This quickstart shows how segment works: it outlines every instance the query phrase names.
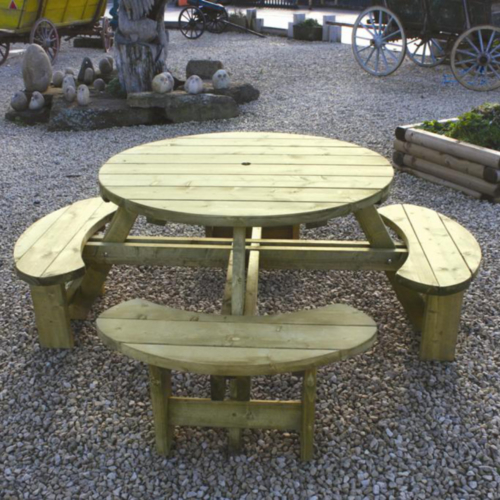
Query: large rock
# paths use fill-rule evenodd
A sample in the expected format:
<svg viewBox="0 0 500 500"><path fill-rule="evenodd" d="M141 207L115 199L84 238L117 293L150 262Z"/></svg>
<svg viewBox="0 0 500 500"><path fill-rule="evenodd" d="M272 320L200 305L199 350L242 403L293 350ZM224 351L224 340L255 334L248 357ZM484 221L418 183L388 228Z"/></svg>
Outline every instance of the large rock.
<svg viewBox="0 0 500 500"><path fill-rule="evenodd" d="M160 108L164 110L164 115L167 121L171 123L179 123L193 121L202 121L233 118L239 116L239 109L234 99L228 96L207 94L192 95L177 91L167 94L156 94L152 92L134 93L128 95L127 101L130 107L134 109L155 109Z"/></svg>
<svg viewBox="0 0 500 500"><path fill-rule="evenodd" d="M52 131L61 131L65 130L78 131L85 131L115 127L162 124L166 122L163 110L153 109L133 109L128 106L126 100L112 97L107 94L91 91L91 104L87 106L79 106L76 102L68 103L60 96L54 98L51 111L48 129Z"/></svg>
<svg viewBox="0 0 500 500"><path fill-rule="evenodd" d="M45 92L48 88L52 80L52 68L50 60L46 53L39 45L31 44L27 49L24 56L22 64L22 73L25 87L28 92L38 91L39 92Z"/></svg>
<svg viewBox="0 0 500 500"><path fill-rule="evenodd" d="M239 104L244 104L258 99L260 95L260 91L254 87L250 84L246 83L231 83L229 88L225 89L214 89L213 84L206 83L204 92L212 94L228 96L232 98Z"/></svg>
<svg viewBox="0 0 500 500"><path fill-rule="evenodd" d="M221 61L205 60L190 60L187 65L186 70L186 77L188 78L191 76L196 75L205 80L211 80L213 75L219 70L223 68L223 65Z"/></svg>

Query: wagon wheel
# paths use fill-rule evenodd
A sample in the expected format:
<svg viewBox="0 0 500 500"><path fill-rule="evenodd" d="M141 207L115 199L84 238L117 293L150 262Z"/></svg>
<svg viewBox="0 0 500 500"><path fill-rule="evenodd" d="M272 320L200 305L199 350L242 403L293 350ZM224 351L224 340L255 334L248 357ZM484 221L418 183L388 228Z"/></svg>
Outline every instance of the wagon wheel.
<svg viewBox="0 0 500 500"><path fill-rule="evenodd" d="M0 42L0 67L7 59L9 54L10 48L10 43L8 42Z"/></svg>
<svg viewBox="0 0 500 500"><path fill-rule="evenodd" d="M205 18L201 10L197 8L193 7L185 7L181 12L179 18L179 28L181 32L186 38L191 39L196 39L200 37L203 33L205 29Z"/></svg>
<svg viewBox="0 0 500 500"><path fill-rule="evenodd" d="M109 52L112 47L114 38L113 30L110 24L109 18L103 16L102 20L101 33L101 37L103 42L103 46L106 53Z"/></svg>
<svg viewBox="0 0 500 500"><path fill-rule="evenodd" d="M407 41L407 54L412 61L419 66L429 68L437 66L443 63L446 58L446 50L441 41L431 37L422 37L420 38L411 39Z"/></svg>
<svg viewBox="0 0 500 500"><path fill-rule="evenodd" d="M43 18L37 20L33 26L30 35L30 43L34 43L40 45L48 55L52 63L54 63L58 54L60 46L60 39L55 25L47 19Z"/></svg>
<svg viewBox="0 0 500 500"><path fill-rule="evenodd" d="M227 27L228 15L227 11L225 10L219 10L215 11L207 12L205 16L206 22L206 27L209 32L219 34L223 32Z"/></svg>
<svg viewBox="0 0 500 500"><path fill-rule="evenodd" d="M479 91L488 91L500 87L500 28L489 26L479 26L468 30L459 37L453 48L451 56L451 65L452 71L457 81L465 87L472 90Z"/></svg>
<svg viewBox="0 0 500 500"><path fill-rule="evenodd" d="M367 9L359 15L354 25L352 37L352 44L354 56L360 66L369 73L376 76L388 76L397 70L403 62L406 51L406 36L401 22L397 16L388 9L380 6Z"/></svg>

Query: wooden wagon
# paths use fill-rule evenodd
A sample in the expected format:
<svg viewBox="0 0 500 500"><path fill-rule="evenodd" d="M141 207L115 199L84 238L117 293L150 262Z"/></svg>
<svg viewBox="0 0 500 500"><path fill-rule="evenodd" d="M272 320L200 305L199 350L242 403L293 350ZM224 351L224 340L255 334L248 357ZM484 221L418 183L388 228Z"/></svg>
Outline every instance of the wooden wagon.
<svg viewBox="0 0 500 500"><path fill-rule="evenodd" d="M375 5L366 9L357 19L354 25L352 42L354 55L357 61L364 70L376 76L387 76L397 70L407 54L412 61L423 67L431 67L439 65L449 59L453 73L459 83L472 90L486 91L500 87L500 28L493 26L492 0L375 0Z"/></svg>
<svg viewBox="0 0 500 500"><path fill-rule="evenodd" d="M61 35L69 39L78 35L96 35L102 37L105 50L110 48L112 41L112 31L108 20L104 15L106 7L106 0L0 0L0 66L7 60L11 43L35 43L43 47L53 63L59 52Z"/></svg>

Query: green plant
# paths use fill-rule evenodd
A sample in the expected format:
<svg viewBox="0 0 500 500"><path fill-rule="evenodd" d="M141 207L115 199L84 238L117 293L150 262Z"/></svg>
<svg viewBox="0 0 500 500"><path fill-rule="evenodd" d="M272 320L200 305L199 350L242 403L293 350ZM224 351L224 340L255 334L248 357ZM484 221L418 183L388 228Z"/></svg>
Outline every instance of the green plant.
<svg viewBox="0 0 500 500"><path fill-rule="evenodd" d="M305 19L307 20L301 22L296 25L297 26L301 28L311 28L309 29L320 27L322 27L316 19L309 18L311 19Z"/></svg>
<svg viewBox="0 0 500 500"><path fill-rule="evenodd" d="M114 78L107 84L106 89L108 93L115 97L120 98L126 98L127 94L125 90L120 83L118 78Z"/></svg>
<svg viewBox="0 0 500 500"><path fill-rule="evenodd" d="M427 121L422 124L421 129L442 135L479 146L485 147L491 149L500 150L500 104L486 103L459 116L457 121L441 123L437 121Z"/></svg>

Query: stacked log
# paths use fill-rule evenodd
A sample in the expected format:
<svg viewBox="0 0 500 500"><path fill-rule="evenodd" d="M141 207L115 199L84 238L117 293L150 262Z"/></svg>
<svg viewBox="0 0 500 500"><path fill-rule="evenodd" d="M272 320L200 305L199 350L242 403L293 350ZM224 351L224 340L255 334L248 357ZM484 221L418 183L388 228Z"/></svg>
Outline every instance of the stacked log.
<svg viewBox="0 0 500 500"><path fill-rule="evenodd" d="M418 125L397 127L394 145L394 154L393 158L395 167L402 171L444 186L453 188L477 199L484 199L494 202L500 202L500 152L466 143L440 135L418 129Z"/></svg>

